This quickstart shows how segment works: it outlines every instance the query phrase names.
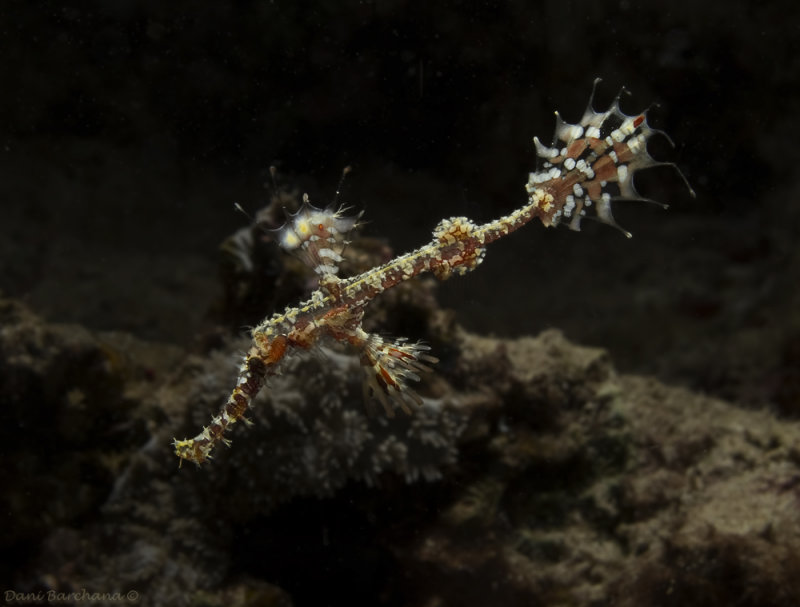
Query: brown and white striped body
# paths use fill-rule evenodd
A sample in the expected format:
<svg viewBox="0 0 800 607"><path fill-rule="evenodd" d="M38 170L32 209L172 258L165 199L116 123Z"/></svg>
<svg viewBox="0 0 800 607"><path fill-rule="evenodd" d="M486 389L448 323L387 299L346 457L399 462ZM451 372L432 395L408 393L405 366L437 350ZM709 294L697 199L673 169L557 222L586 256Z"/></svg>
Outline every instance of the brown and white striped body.
<svg viewBox="0 0 800 607"><path fill-rule="evenodd" d="M388 339L364 331L361 324L366 305L383 291L427 271L442 280L471 271L481 263L487 245L538 217L546 227L563 223L579 231L581 218L588 216L617 227L610 209L614 199L639 199L631 181L636 170L666 163L655 162L645 149L648 139L657 132L648 126L645 113L628 117L619 110L618 97L607 112L596 113L590 104L578 125L564 123L559 116L553 145L548 148L533 138L543 168L530 174L526 187L528 202L510 214L480 226L464 217L445 218L436 226L430 243L347 280L336 277L347 235L361 216L345 217L342 209L316 209L305 198L303 205L278 232L278 241L284 249L297 252L319 275L319 288L303 303L271 316L252 330L253 344L241 367L238 382L218 415L195 438L173 441L177 457L200 464L209 458L213 447L220 442L229 443L223 433L241 418L270 376L279 372L282 361L293 352L312 349L324 338L332 338L360 352L366 398L376 398L391 417L397 407L410 414L412 404L421 404L421 399L409 385L438 360L427 354L428 346L403 339Z"/></svg>

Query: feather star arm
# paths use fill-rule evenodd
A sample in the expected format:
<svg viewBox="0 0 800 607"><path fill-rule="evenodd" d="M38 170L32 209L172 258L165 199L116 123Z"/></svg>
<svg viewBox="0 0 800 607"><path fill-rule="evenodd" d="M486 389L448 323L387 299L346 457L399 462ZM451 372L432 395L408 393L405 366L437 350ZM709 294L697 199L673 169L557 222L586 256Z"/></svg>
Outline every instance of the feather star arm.
<svg viewBox="0 0 800 607"><path fill-rule="evenodd" d="M196 437L172 442L178 458L200 464L209 459L217 443L231 444L224 436L228 428L241 419L270 376L280 372L282 362L293 352L311 349L325 336L349 345L361 353L366 398L375 397L391 417L397 407L410 414L410 404L421 404L421 399L409 385L438 360L427 354L428 346L403 339L388 340L365 332L361 325L365 306L383 291L427 271L442 280L471 271L481 263L487 245L537 218L547 227L565 223L571 230L579 230L582 218L587 216L621 229L612 217L611 202L620 199L640 199L633 185L634 172L647 167L675 164L655 161L646 150L647 140L659 132L648 125L645 112L630 116L619 111L619 95L606 112L594 112L591 99L579 124L567 124L558 115L554 142L549 148L534 138L540 169L529 174L526 203L510 214L480 226L462 216L442 220L434 230L432 240L421 247L352 278L340 279L336 276L347 233L357 225L360 216L346 217L343 209L316 209L305 198L302 207L277 231L282 248L295 252L319 274L320 286L307 301L266 319L252 331L253 345L243 361L236 386L218 414Z"/></svg>

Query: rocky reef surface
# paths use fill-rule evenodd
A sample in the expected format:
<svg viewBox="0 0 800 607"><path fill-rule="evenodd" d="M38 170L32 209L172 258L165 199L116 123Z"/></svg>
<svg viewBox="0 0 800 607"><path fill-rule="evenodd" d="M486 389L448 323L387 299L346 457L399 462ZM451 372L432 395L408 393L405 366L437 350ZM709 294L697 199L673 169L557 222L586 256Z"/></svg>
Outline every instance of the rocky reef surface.
<svg viewBox="0 0 800 607"><path fill-rule="evenodd" d="M69 602L80 603L80 593L117 593L145 605L316 605L320 604L453 605L787 605L800 603L800 424L637 376L617 374L606 350L576 346L554 329L535 337L502 339L469 333L435 303L431 282L418 281L388 292L371 321L426 338L442 361L420 389L425 404L412 416L387 419L366 414L354 357L332 349L297 359L257 398L250 429L236 428L232 446L202 468L179 467L169 441L197 431L228 395L245 341L218 333L199 341L193 350L141 340L122 332L91 332L79 326L47 323L17 300L0 299L0 386L4 453L2 511L7 513L2 552L8 556L7 602L31 602L51 590ZM361 245L352 254L370 263L370 247ZM291 284L291 263L275 284Z"/></svg>

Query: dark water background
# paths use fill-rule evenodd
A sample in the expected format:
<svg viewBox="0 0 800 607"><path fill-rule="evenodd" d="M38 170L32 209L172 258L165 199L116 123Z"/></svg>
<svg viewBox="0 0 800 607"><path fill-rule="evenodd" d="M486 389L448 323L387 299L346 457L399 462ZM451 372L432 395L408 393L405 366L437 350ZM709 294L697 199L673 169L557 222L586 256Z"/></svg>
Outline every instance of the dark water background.
<svg viewBox="0 0 800 607"><path fill-rule="evenodd" d="M527 172L533 168L532 136L549 140L556 108L568 121L580 118L595 77L603 77L595 104L604 108L623 84L633 93L621 103L630 114L656 102L650 121L670 134L678 148L653 140L652 154L678 163L699 195L693 201L671 169L653 170L636 178L641 192L671 204L670 212L631 203L618 210L619 221L636 235L630 243L605 226L588 225L583 235L532 228L490 249L483 271L441 287L441 296L470 327L505 335L532 334L554 325L578 341L609 347L625 369L674 373L688 347L707 349L706 358L731 347L732 331L773 329L787 320L783 303L796 298L791 249L797 222L794 157L797 99L796 11L791 3L585 3L541 2L424 4L414 3L219 3L197 6L139 2L7 4L2 7L2 225L0 287L6 295L23 298L46 317L106 329L122 329L152 339L186 343L199 330L216 291L216 246L246 220L231 210L235 201L254 211L267 201L268 165L276 164L319 202L330 200L343 165L356 169L345 185L342 199L367 212L369 234L386 238L398 252L419 246L440 218L459 213L484 222L521 204ZM780 339L798 341L796 330Z"/></svg>

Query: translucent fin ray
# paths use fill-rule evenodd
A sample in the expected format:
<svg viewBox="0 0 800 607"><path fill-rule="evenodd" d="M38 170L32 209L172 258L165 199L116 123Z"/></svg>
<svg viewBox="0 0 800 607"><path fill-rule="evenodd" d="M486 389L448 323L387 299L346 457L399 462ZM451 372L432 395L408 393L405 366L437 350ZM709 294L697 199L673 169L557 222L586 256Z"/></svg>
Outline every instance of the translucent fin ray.
<svg viewBox="0 0 800 607"><path fill-rule="evenodd" d="M674 163L655 160L647 150L647 142L653 135L663 135L672 145L672 140L661 130L651 128L647 120L647 110L638 114L628 115L621 111L619 105L621 95L630 93L623 86L606 111L598 112L592 106L599 77L594 83L588 104L578 124L567 123L556 111L556 126L552 145L548 148L536 137L534 142L540 163L540 169L530 174L527 188L531 197L538 188L551 195L555 203L546 218L550 225L563 223L573 230L580 230L581 219L588 217L617 228L630 238L630 233L620 227L613 217L611 202L619 200L643 200L633 184L636 171L657 166L670 166L676 169L694 197L694 192L685 177Z"/></svg>
<svg viewBox="0 0 800 607"><path fill-rule="evenodd" d="M428 354L429 346L421 343L408 343L404 337L393 340L386 340L378 335L370 334L362 348L361 363L365 374L363 387L366 401L372 398L380 402L388 417L393 417L396 408L401 408L406 414L411 414L413 405L420 406L423 401L410 386L410 382L419 382L421 373L426 373L432 370L429 365L437 363L438 359Z"/></svg>

